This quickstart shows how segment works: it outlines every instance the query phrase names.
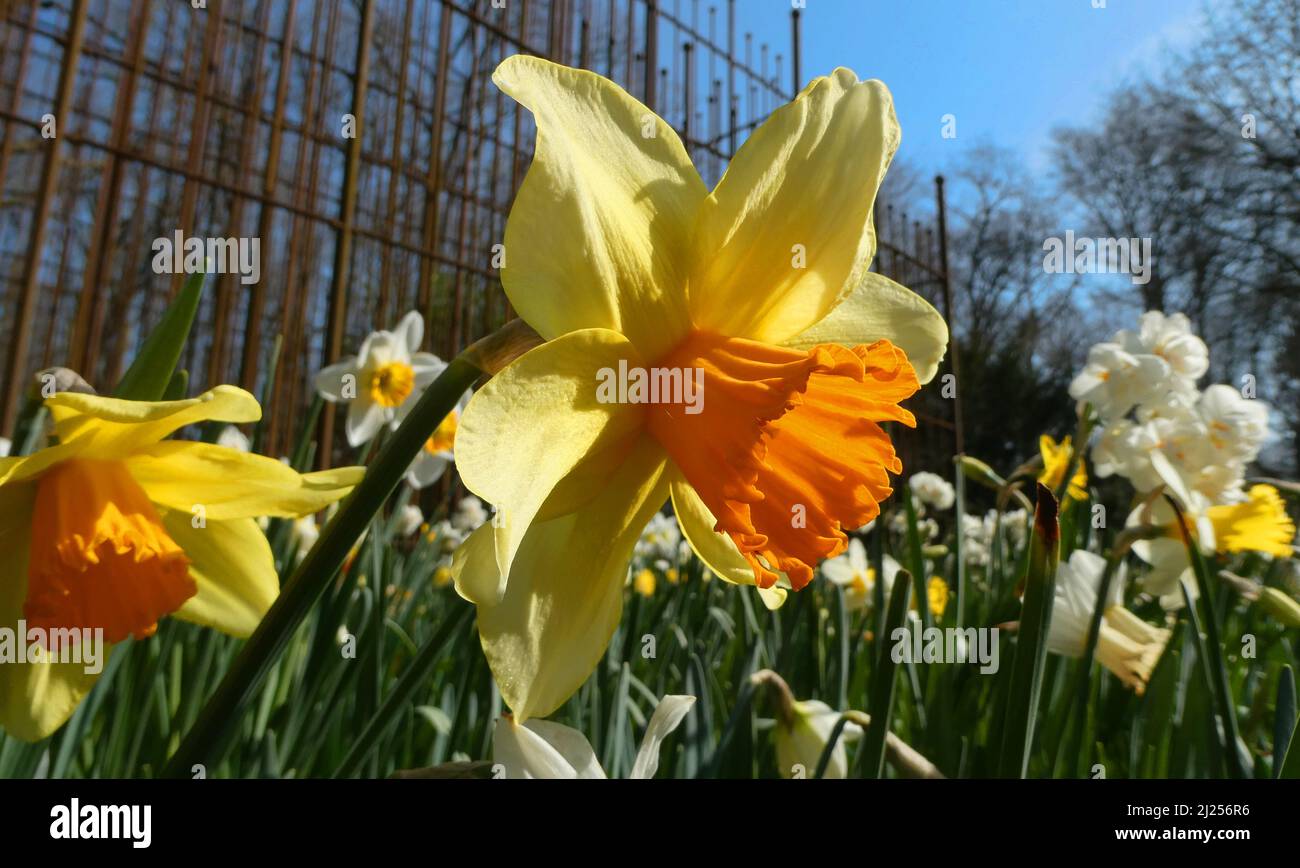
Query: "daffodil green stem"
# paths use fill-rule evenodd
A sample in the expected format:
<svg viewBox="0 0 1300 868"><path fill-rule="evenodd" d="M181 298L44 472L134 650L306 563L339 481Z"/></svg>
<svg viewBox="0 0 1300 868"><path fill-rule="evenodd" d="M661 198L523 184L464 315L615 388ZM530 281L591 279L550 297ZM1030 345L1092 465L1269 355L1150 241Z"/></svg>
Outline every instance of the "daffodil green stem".
<svg viewBox="0 0 1300 868"><path fill-rule="evenodd" d="M894 632L903 626L906 620L911 578L906 570L900 570L895 577L890 596L885 626L877 640L878 646L875 662L871 671L869 693L869 712L871 723L866 729L858 760L861 777L876 779L883 778L887 739L895 697L895 678L897 666L891 653Z"/></svg>
<svg viewBox="0 0 1300 868"><path fill-rule="evenodd" d="M1229 771L1235 779L1243 779L1251 776L1239 749L1240 737L1233 699L1223 655L1220 631L1208 569L1197 544L1192 536L1182 508L1176 499L1166 494L1166 499L1175 512L1176 520L1194 572L1201 600L1205 607L1205 640L1200 642L1200 625L1196 625L1199 652L1210 681L1211 692L1215 694L1223 730L1224 752ZM1189 617L1195 617L1195 601L1189 601Z"/></svg>
<svg viewBox="0 0 1300 868"><path fill-rule="evenodd" d="M163 777L190 777L195 766L202 766L209 774L221 761L251 701L294 633L336 574L370 522L402 478L428 438L482 371L458 356L423 394L409 415L379 452L362 480L285 584L282 592L245 645L162 772Z"/></svg>
<svg viewBox="0 0 1300 868"><path fill-rule="evenodd" d="M1055 588L1059 545L1058 502L1049 490L1040 483L1037 488L1034 525L1025 577L1025 587L1016 650L1011 677L999 759L999 777L1024 778L1027 774L1037 718Z"/></svg>

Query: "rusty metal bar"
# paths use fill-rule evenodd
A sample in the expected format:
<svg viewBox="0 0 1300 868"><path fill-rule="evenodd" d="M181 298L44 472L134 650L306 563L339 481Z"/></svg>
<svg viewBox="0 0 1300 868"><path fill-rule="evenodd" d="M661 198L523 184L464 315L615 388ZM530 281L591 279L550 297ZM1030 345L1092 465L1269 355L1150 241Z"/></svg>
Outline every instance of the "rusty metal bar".
<svg viewBox="0 0 1300 868"><path fill-rule="evenodd" d="M361 0L361 21L356 52L356 67L351 112L355 122L354 136L349 140L340 211L342 224L336 244L332 279L333 283L329 312L326 363L341 356L346 326L347 292L350 274L356 199L364 133L364 113L369 71L371 41L374 19L374 0ZM327 467L332 460L334 405L329 404L324 412L318 460Z"/></svg>
<svg viewBox="0 0 1300 868"><path fill-rule="evenodd" d="M644 64L645 88L645 105L653 111L657 111L656 100L656 78L659 12L658 5L658 0L645 0L646 4L645 47Z"/></svg>
<svg viewBox="0 0 1300 868"><path fill-rule="evenodd" d="M954 323L947 244L945 181L942 175L937 175L935 179L937 214L937 230L939 265L942 276L940 280L945 321L949 324L949 338L948 357L950 371L954 377L953 408L953 426L955 442L955 453L960 454L964 453L964 430L961 399L962 388L960 374L958 343L952 327Z"/></svg>
<svg viewBox="0 0 1300 868"><path fill-rule="evenodd" d="M73 0L68 38L61 67L55 111L56 134L50 141L39 182L35 216L30 244L21 279L21 287L13 319L13 330L6 362L5 392L0 404L0 430L11 430L27 377L26 365L34 314L41 259L52 201L58 184L64 139L60 128L66 128L85 28L88 0Z"/></svg>
<svg viewBox="0 0 1300 868"><path fill-rule="evenodd" d="M222 29L221 0L213 0L207 12L203 47L197 83L193 121L190 128L190 136L186 164L201 171L206 149L208 123L211 116L211 106L208 99L213 77L214 58L220 42ZM198 183L187 180L183 188L178 228L184 232L192 228L198 193ZM178 273L172 276L171 295L175 295L186 275Z"/></svg>
<svg viewBox="0 0 1300 868"><path fill-rule="evenodd" d="M289 0L284 17L284 31L276 87L275 107L272 119L265 167L262 182L263 199L259 209L257 235L264 251L270 253L271 223L274 211L270 201L274 196L277 184L292 53L290 49L299 0ZM256 389L260 360L260 336L266 298L266 284L264 280L252 285L249 295L239 376L239 381L251 389Z"/></svg>

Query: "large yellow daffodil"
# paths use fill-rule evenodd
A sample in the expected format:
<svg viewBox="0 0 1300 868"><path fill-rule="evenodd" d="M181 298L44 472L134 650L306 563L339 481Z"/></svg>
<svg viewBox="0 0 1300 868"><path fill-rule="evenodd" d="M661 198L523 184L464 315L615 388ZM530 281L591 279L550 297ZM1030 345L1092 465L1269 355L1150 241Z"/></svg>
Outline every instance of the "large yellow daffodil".
<svg viewBox="0 0 1300 868"><path fill-rule="evenodd" d="M29 456L0 459L0 642L9 641L9 654L0 665L0 726L20 739L35 740L50 734L67 719L98 676L47 640L101 630L104 644L152 634L160 617L170 614L241 637L249 635L280 592L271 550L255 519L261 516L295 517L316 512L345 495L362 476L362 467L301 474L276 460L206 443L165 440L183 426L205 421L243 423L259 420L262 411L252 394L223 385L193 399L163 402L128 401L74 393L58 393L46 401L57 443ZM37 660L10 658L14 643L26 643L29 635L47 637Z"/></svg>
<svg viewBox="0 0 1300 868"><path fill-rule="evenodd" d="M867 269L876 249L871 214L876 191L900 138L890 95L881 82L861 82L846 68L815 81L750 135L715 190L708 192L673 129L622 89L595 74L519 55L502 62L493 80L534 114L538 130L535 157L506 224L503 283L514 308L546 341L499 372L468 404L457 433L457 465L467 488L498 507L497 517L468 538L455 559L457 589L477 606L481 642L504 698L519 720L551 713L581 685L602 655L619 620L628 558L641 530L669 496L689 545L719 577L760 586L771 598L782 575L797 590L811 579L815 564L846 549L845 532L873 520L901 465L879 422L915 423L899 403L932 377L945 351L948 328L921 297ZM602 403L596 389L603 370L703 371L703 409L678 403Z"/></svg>

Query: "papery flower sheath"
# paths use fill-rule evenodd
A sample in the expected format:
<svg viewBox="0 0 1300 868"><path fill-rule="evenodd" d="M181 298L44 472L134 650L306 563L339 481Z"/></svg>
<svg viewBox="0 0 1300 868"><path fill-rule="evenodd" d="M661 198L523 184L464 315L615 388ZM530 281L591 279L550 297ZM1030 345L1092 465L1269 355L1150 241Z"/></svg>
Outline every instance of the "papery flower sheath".
<svg viewBox="0 0 1300 868"><path fill-rule="evenodd" d="M277 460L212 444L165 439L187 425L208 421L239 423L258 421L262 411L253 396L237 387L219 386L193 399L159 402L134 401L63 392L46 399L57 443L28 456L0 459L0 628L15 636L20 623L47 636L68 635L67 631L100 630L105 644L152 635L160 618L169 614L240 637L250 635L280 591L270 545L255 521L259 516L297 517L313 513L345 496L363 475L363 467L300 474ZM0 727L20 738L35 741L60 727L98 677L57 654L53 643L46 644L51 659L0 664Z"/></svg>
<svg viewBox="0 0 1300 868"><path fill-rule="evenodd" d="M872 522L902 466L880 422L915 423L901 403L932 378L946 349L947 327L933 307L911 291L868 269L875 250L872 210L876 192L900 139L889 91L878 81L861 82L846 68L815 80L750 135L713 192L707 190L672 127L603 76L518 55L499 65L493 81L532 112L537 122L536 154L507 221L502 282L516 312L546 340L499 372L470 400L457 431L456 462L465 486L498 509L497 520L475 532L456 554L458 592L477 604L481 642L501 693L518 720L547 715L567 699L595 667L619 622L628 562L642 528L669 497L687 542L718 577L778 594L778 580L797 590L810 582L817 563L847 549L846 532ZM603 401L597 387L607 372L632 370L698 375L703 401L694 406L682 395L655 403Z"/></svg>

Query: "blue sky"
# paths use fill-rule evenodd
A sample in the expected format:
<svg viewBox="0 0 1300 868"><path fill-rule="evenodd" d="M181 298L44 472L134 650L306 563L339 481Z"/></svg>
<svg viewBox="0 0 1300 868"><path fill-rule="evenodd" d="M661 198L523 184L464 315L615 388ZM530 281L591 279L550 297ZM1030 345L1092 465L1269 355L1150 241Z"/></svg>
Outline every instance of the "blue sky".
<svg viewBox="0 0 1300 868"><path fill-rule="evenodd" d="M1183 47L1197 36L1201 0L1105 0L1105 9L1092 9L1092 0L807 0L803 18L803 79L822 74L839 65L849 66L862 78L881 78L892 90L904 136L899 156L926 172L941 170L963 150L988 142L1019 152L1032 172L1043 172L1049 165L1047 149L1053 127L1086 123L1098 117L1109 91L1145 68L1158 70L1164 46ZM738 0L738 29L754 31L756 43L765 41L789 56L789 0ZM941 116L956 115L957 139L941 138Z"/></svg>

